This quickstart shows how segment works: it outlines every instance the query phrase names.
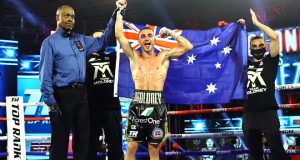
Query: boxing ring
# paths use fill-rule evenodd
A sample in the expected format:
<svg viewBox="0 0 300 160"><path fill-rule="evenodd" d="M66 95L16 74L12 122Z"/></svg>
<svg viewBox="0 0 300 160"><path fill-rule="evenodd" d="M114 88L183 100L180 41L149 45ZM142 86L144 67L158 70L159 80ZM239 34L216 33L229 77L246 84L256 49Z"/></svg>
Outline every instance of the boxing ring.
<svg viewBox="0 0 300 160"><path fill-rule="evenodd" d="M247 154L249 150L243 149L227 150L205 151L186 151L183 149L180 150L182 151L160 152L160 157L175 157L197 156L206 155L232 155ZM242 137L243 135L242 131L234 131L232 132L224 132L204 133L182 134L175 134L169 133L168 138L172 141L181 139L210 138L215 138L238 137ZM168 116L188 115L199 114L210 114L219 113L236 112L240 112L244 109L241 107L233 107L231 108L205 109L197 110L188 110L172 111L168 111ZM21 134L20 138L25 141L26 140L46 140L50 141L51 136L26 136ZM294 104L279 104L280 109L288 110L299 109L300 107L300 103L296 103ZM291 90L300 89L300 84L295 84L293 85L288 85L276 86L276 90ZM284 129L280 132L285 135L300 135L300 128L298 129ZM23 117L23 121L48 121L51 119L48 117ZM48 156L50 152L44 152L36 151L34 152L26 152L25 155L38 156ZM25 103L21 102L20 108L24 106L28 107L33 106L45 106L44 102L30 103ZM290 155L300 155L300 149L289 149L285 151ZM136 155L138 157L147 157L149 156L148 152L137 152ZM12 138L8 135L6 136L0 136L0 141L8 141ZM12 152L0 152L0 157L7 157ZM8 121L8 117L0 117L0 121ZM2 107L7 107L7 103L1 102L0 105ZM268 154L272 152L268 149L264 149L264 153ZM104 156L107 154L99 153L98 152L98 156ZM11 129L12 125L7 125L7 130ZM71 152L67 154L72 157L73 153ZM127 117L127 115L122 115L123 119ZM24 157L20 158L24 160Z"/></svg>

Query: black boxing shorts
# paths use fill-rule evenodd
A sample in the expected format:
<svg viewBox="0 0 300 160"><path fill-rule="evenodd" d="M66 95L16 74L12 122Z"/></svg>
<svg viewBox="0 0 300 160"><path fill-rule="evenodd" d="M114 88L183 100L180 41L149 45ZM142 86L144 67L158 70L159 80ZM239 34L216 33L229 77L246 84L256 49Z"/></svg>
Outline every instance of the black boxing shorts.
<svg viewBox="0 0 300 160"><path fill-rule="evenodd" d="M127 120L126 127L126 138L128 141L145 142L151 144L159 144L163 142L167 139L168 128L167 117L167 109L164 100L162 91L135 90L134 96L132 101L129 107Z"/></svg>

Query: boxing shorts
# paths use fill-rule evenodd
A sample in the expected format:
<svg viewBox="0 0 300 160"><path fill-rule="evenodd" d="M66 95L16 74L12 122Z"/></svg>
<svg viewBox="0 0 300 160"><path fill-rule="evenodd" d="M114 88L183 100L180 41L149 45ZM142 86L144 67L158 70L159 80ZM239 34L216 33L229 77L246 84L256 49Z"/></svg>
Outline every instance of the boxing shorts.
<svg viewBox="0 0 300 160"><path fill-rule="evenodd" d="M127 120L126 127L126 138L128 141L145 142L151 144L159 144L163 142L167 139L168 128L167 117L167 109L164 101L163 92L159 91L137 90L136 89L131 103L129 107Z"/></svg>

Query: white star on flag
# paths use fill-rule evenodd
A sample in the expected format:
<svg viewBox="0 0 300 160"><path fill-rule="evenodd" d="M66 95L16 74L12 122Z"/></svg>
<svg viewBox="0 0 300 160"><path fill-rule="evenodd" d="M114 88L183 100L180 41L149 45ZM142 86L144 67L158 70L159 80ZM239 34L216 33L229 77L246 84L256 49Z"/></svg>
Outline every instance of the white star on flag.
<svg viewBox="0 0 300 160"><path fill-rule="evenodd" d="M226 55L226 54L230 54L230 51L233 49L229 47L231 46L228 46L224 48L222 52Z"/></svg>
<svg viewBox="0 0 300 160"><path fill-rule="evenodd" d="M217 43L220 42L219 37L215 38L217 37L213 37L213 38L214 39L210 40L211 46L214 45L218 46L217 45Z"/></svg>
<svg viewBox="0 0 300 160"><path fill-rule="evenodd" d="M221 64L217 62L215 65L216 69L221 68Z"/></svg>
<svg viewBox="0 0 300 160"><path fill-rule="evenodd" d="M211 82L208 86L207 84L207 89L206 89L209 93L209 95L212 91L214 94L216 89L217 91L216 84L213 85Z"/></svg>
<svg viewBox="0 0 300 160"><path fill-rule="evenodd" d="M193 65L193 61L197 59L194 57L197 57L192 54L192 56L188 56L188 61L187 59L189 65L191 62Z"/></svg>

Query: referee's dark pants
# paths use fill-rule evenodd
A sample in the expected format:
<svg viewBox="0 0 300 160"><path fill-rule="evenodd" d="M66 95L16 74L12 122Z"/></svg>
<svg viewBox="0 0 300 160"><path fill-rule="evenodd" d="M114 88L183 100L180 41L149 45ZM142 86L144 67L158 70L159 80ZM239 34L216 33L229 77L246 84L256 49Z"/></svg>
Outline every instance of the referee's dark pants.
<svg viewBox="0 0 300 160"><path fill-rule="evenodd" d="M108 159L111 160L123 160L124 158L122 147L122 118L120 109L102 110L94 110L92 109L90 113L90 147L89 160L97 160L97 153L100 149L99 144L99 139L100 133L102 136L102 127L105 133L105 140L108 146ZM94 106L93 108L98 107L102 107L100 106Z"/></svg>
<svg viewBox="0 0 300 160"><path fill-rule="evenodd" d="M262 132L266 138L270 148L271 152L271 160L288 160L289 158L284 149L283 150L283 145L280 130L279 131L280 126L279 119L278 120L277 110L263 110L265 111L251 112L245 112L243 116L243 122L242 127L243 129L244 139L248 147L250 154L250 160L263 160Z"/></svg>
<svg viewBox="0 0 300 160"><path fill-rule="evenodd" d="M89 113L86 88L84 85L76 86L73 85L64 87L54 88L54 95L57 102L62 112L62 116L56 121L50 116L51 125L52 129L51 134L50 159L51 160L66 160L67 158L69 137L70 131L72 131L73 139L73 151L75 160L88 160L89 138Z"/></svg>

